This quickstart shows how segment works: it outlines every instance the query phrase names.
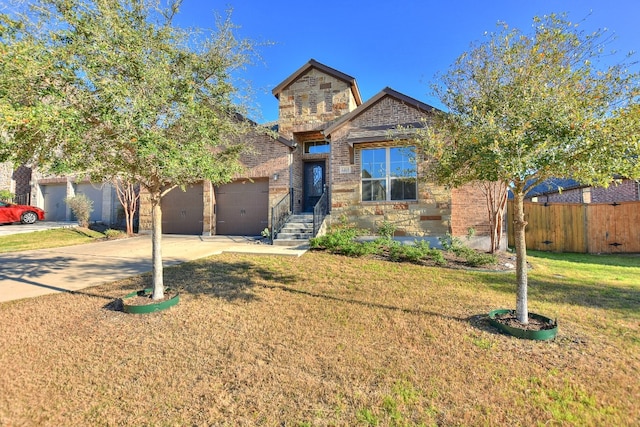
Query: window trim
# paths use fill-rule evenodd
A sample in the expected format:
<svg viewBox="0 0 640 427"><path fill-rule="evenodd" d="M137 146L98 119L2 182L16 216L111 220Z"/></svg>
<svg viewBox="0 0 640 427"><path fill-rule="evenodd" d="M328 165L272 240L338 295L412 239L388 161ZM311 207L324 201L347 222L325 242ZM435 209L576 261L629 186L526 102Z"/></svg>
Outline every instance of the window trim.
<svg viewBox="0 0 640 427"><path fill-rule="evenodd" d="M360 201L363 203L386 203L409 202L414 202L418 201L418 174L417 161L414 159L415 171L413 178L415 186L415 198L409 199L391 199L392 185L393 180L399 180L406 179L406 177L398 177L392 176L390 168L391 164L391 150L395 148L403 148L416 150L416 146L388 146L386 147L382 147L360 148ZM385 177L375 178L362 178L363 165L362 163L363 157L363 152L372 150L385 150ZM385 200L364 200L363 197L364 193L363 188L363 182L373 182L376 181L384 181L385 189Z"/></svg>
<svg viewBox="0 0 640 427"><path fill-rule="evenodd" d="M325 140L311 140L309 141L305 141L304 144L304 149L303 153L305 154L326 154L330 153L331 148L329 142ZM310 150L311 147L326 147L326 151L315 152L313 153Z"/></svg>

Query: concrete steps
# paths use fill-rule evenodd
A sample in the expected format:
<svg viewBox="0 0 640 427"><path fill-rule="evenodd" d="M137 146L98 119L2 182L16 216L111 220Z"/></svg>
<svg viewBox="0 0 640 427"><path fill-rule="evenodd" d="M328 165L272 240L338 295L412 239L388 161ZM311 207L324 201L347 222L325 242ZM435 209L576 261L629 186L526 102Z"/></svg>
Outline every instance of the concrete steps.
<svg viewBox="0 0 640 427"><path fill-rule="evenodd" d="M309 243L309 239L313 237L313 214L297 214L291 216L277 235L273 242L273 245L278 246L297 246Z"/></svg>

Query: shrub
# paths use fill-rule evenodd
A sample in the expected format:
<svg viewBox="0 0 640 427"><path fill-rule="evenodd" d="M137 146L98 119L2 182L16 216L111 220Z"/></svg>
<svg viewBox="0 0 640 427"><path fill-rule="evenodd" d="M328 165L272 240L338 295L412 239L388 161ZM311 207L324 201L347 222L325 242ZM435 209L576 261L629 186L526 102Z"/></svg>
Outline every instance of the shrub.
<svg viewBox="0 0 640 427"><path fill-rule="evenodd" d="M104 231L104 234L107 239L116 239L124 237L127 234L120 230L108 229Z"/></svg>
<svg viewBox="0 0 640 427"><path fill-rule="evenodd" d="M0 201L9 202L9 203L13 201L14 194L12 193L8 190L0 190Z"/></svg>
<svg viewBox="0 0 640 427"><path fill-rule="evenodd" d="M447 264L441 249L431 249L428 241L414 241L413 245L403 245L397 242L394 242L388 247L390 259L394 261L403 261L418 262L422 260L429 259L433 260L436 264L441 265Z"/></svg>
<svg viewBox="0 0 640 427"><path fill-rule="evenodd" d="M338 252L346 256L357 257L371 255L379 253L379 246L374 242L357 242L352 240L347 244L339 248Z"/></svg>
<svg viewBox="0 0 640 427"><path fill-rule="evenodd" d="M463 255L467 264L474 267L493 265L497 263L497 258L494 254L482 253L472 249L471 249Z"/></svg>
<svg viewBox="0 0 640 427"><path fill-rule="evenodd" d="M458 251L462 250L465 246L460 238L452 236L448 231L444 237L439 237L438 239L443 249L443 250L452 252L458 254Z"/></svg>
<svg viewBox="0 0 640 427"><path fill-rule="evenodd" d="M383 238L387 240L391 240L393 237L397 227L393 224L385 220L382 223L378 228L377 233Z"/></svg>
<svg viewBox="0 0 640 427"><path fill-rule="evenodd" d="M330 232L324 235L310 239L310 247L316 249L325 249L332 252L341 252L341 248L353 244L353 239L361 234L361 232L355 228L348 227L342 228L342 227L330 231Z"/></svg>
<svg viewBox="0 0 640 427"><path fill-rule="evenodd" d="M69 197L65 199L65 203L69 206L76 218L80 227L88 227L90 215L93 211L93 201L84 194L80 194L73 197Z"/></svg>
<svg viewBox="0 0 640 427"><path fill-rule="evenodd" d="M454 237L448 232L444 237L438 238L441 244L443 249L456 255L464 259L467 265L475 267L497 264L497 257L492 254L483 253L464 245L461 239ZM470 236L471 234L471 229L470 230Z"/></svg>

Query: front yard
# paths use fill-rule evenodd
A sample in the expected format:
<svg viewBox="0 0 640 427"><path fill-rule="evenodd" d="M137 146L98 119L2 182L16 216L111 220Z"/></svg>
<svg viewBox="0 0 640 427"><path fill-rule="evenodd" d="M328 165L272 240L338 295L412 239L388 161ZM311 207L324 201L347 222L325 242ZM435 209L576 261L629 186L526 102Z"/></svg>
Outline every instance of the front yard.
<svg viewBox="0 0 640 427"><path fill-rule="evenodd" d="M530 310L559 319L559 336L551 342L524 341L501 334L489 326L485 315L490 309L515 306L514 273L482 273L311 252L300 258L229 255L218 256L166 270L166 283L181 290L181 303L167 311L146 315L133 315L113 310L114 300L150 282L148 275L81 291L0 304L0 425L440 425L633 425L640 417L640 257L530 256Z"/></svg>

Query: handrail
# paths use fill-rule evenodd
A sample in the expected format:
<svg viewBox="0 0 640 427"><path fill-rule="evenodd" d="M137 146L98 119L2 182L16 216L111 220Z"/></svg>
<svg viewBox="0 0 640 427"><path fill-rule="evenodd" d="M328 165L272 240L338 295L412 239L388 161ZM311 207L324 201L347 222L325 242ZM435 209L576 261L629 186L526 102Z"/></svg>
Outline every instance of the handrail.
<svg viewBox="0 0 640 427"><path fill-rule="evenodd" d="M271 216L271 231L270 235L272 244L277 234L282 228L291 214L291 195L292 189L277 203L272 207Z"/></svg>
<svg viewBox="0 0 640 427"><path fill-rule="evenodd" d="M321 224L328 212L328 197L326 189L326 185L324 189L322 195L314 207L313 214L313 235L315 238L319 231Z"/></svg>

